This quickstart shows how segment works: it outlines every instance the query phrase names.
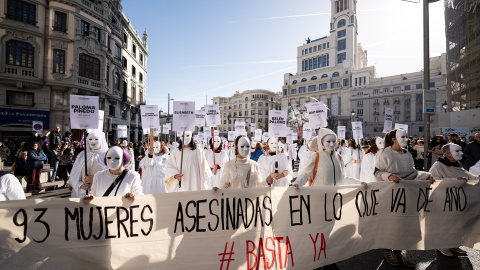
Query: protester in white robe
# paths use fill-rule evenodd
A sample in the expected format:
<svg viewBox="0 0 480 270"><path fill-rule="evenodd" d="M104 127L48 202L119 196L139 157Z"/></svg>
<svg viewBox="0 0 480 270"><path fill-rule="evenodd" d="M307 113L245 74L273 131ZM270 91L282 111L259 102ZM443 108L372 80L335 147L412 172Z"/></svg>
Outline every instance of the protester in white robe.
<svg viewBox="0 0 480 270"><path fill-rule="evenodd" d="M287 157L284 153L277 152L277 139L274 137L272 137L267 140L266 152L259 158L258 162L261 173L266 182L272 182L272 186L289 186L292 179L293 171L290 162ZM276 163L278 160L278 167L276 167Z"/></svg>
<svg viewBox="0 0 480 270"><path fill-rule="evenodd" d="M192 132L186 131L184 136L185 141L183 141L183 133L179 134L181 140L178 148L173 149L167 161L165 169L165 175L168 192L195 191L206 189L206 181L212 174L205 157L203 150L197 148L192 138ZM183 147L183 166L181 166L181 156ZM182 171L180 172L181 167L182 167Z"/></svg>
<svg viewBox="0 0 480 270"><path fill-rule="evenodd" d="M108 169L98 172L94 175L91 189L91 193L83 197L85 201L90 201L96 197L107 197L122 196L126 198L133 198L137 195L143 195L143 194L140 176L137 172L125 169L125 165L129 162L131 158L128 149L123 148L118 146L114 146L107 151L105 158L105 162L107 165Z"/></svg>
<svg viewBox="0 0 480 270"><path fill-rule="evenodd" d="M312 140L310 140L304 145L307 147L308 151L305 151L300 158L299 167L297 175L301 175L303 172L305 168L308 163L308 161L312 155L316 155L314 154L318 151L317 140L316 138Z"/></svg>
<svg viewBox="0 0 480 270"><path fill-rule="evenodd" d="M383 145L384 140L380 137L373 137L370 141L370 146L367 150L365 155L362 160L361 165L360 176L360 180L367 183L374 182L378 181L377 180L374 174L375 168L375 158L376 154L384 148Z"/></svg>
<svg viewBox="0 0 480 270"><path fill-rule="evenodd" d="M168 153L168 149L159 141L155 141L152 146L149 147L147 156L140 162L139 166L142 170L142 174L141 176L142 180L143 194L154 194L167 193L167 189L164 182L165 178L165 166L169 157Z"/></svg>
<svg viewBox="0 0 480 270"><path fill-rule="evenodd" d="M215 136L213 140L213 145L211 137L209 140L210 149L205 151L205 156L207 160L208 164L211 169L213 175L207 179L207 186L209 190L216 186L219 186L225 164L229 161L228 152L221 149L221 137ZM213 166L215 157L215 166Z"/></svg>
<svg viewBox="0 0 480 270"><path fill-rule="evenodd" d="M297 144L295 143L293 143L288 146L288 155L290 156L292 163L292 169L294 163L297 159Z"/></svg>
<svg viewBox="0 0 480 270"><path fill-rule="evenodd" d="M475 175L480 175L480 161L478 162L473 166L469 168L469 172Z"/></svg>
<svg viewBox="0 0 480 270"><path fill-rule="evenodd" d="M0 201L15 200L19 200L26 199L24 191L18 179L12 174L8 172L2 171L0 173Z"/></svg>
<svg viewBox="0 0 480 270"><path fill-rule="evenodd" d="M77 157L72 168L69 179L69 184L72 189L71 198L83 198L90 187L95 173L106 169L107 167L104 161L105 154L108 149L108 145L105 138L105 134L102 132L95 132L88 134L85 142L87 149L87 170L88 176L85 176L85 151L82 151Z"/></svg>
<svg viewBox="0 0 480 270"><path fill-rule="evenodd" d="M258 163L250 159L249 140L247 136L238 136L235 143L237 156L234 160L228 161L225 165L221 180L220 181L219 186L214 186L212 190L223 189L230 189L249 188L265 186L268 184L264 181L259 168Z"/></svg>
<svg viewBox="0 0 480 270"><path fill-rule="evenodd" d="M360 178L361 158L362 157L361 150L354 139L349 140L349 146L346 150L345 152L347 152L342 157L344 163L346 167L345 173L347 177L358 179Z"/></svg>
<svg viewBox="0 0 480 270"><path fill-rule="evenodd" d="M235 159L236 156L235 151L235 147L234 142L231 142L229 145L229 160L231 160Z"/></svg>

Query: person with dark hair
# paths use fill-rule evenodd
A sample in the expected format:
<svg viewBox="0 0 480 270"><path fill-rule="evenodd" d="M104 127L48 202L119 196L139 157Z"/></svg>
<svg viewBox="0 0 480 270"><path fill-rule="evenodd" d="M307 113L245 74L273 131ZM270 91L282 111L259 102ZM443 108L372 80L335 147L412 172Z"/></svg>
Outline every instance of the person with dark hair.
<svg viewBox="0 0 480 270"><path fill-rule="evenodd" d="M28 174L26 191L29 192L39 191L43 190L42 186L40 182L40 178L42 171L44 163L47 162L47 157L44 152L40 148L38 142L34 142L31 146L30 150L28 150L27 159L27 170Z"/></svg>
<svg viewBox="0 0 480 270"><path fill-rule="evenodd" d="M57 143L53 149L50 150L51 154L50 165L53 171L52 170L52 175L48 182L54 182L57 178L57 172L59 164L61 147L63 147L63 144L59 144Z"/></svg>
<svg viewBox="0 0 480 270"><path fill-rule="evenodd" d="M250 159L256 162L258 162L259 157L265 153L265 150L263 150L263 144L261 142L257 142L255 147L254 151L250 153Z"/></svg>
<svg viewBox="0 0 480 270"><path fill-rule="evenodd" d="M184 137L182 132L179 133L180 140L179 144L179 148L174 148L169 157L165 167L165 175L167 187L169 192L189 191L206 190L206 180L213 175L204 154L203 150L197 148L195 143L193 140L191 131L186 131ZM182 147L183 149L183 163L182 160Z"/></svg>
<svg viewBox="0 0 480 270"><path fill-rule="evenodd" d="M342 156L342 158L346 168L345 170L345 174L346 176L351 178L358 179L360 178L360 174L361 162L362 154L360 149L355 140L356 139L350 139L349 142L349 146L346 150L346 154Z"/></svg>
<svg viewBox="0 0 480 270"><path fill-rule="evenodd" d="M67 130L64 134L63 138L62 139L63 142L68 142L70 147L73 146L72 132L68 131Z"/></svg>
<svg viewBox="0 0 480 270"><path fill-rule="evenodd" d="M447 143L443 137L444 136L439 135L435 135L437 136L434 136L430 145L429 148L428 152L431 157L432 162L438 161L437 160L438 158L443 156L442 147Z"/></svg>
<svg viewBox="0 0 480 270"><path fill-rule="evenodd" d="M28 152L26 151L22 152L21 151L20 157L16 159L14 171L14 174L18 179L21 185L23 179L26 178L27 178L28 174L27 169L27 164Z"/></svg>
<svg viewBox="0 0 480 270"><path fill-rule="evenodd" d="M360 176L360 180L367 183L372 182L376 182L377 180L374 175L375 167L375 157L379 151L381 151L384 147L384 142L383 138L379 137L373 137L370 141L370 146L367 150L361 164Z"/></svg>
<svg viewBox="0 0 480 270"><path fill-rule="evenodd" d="M414 167L418 170L423 171L424 169L424 165L425 151L424 142L423 140L419 140L418 139L417 144L414 148L415 149L417 153L415 161L416 167Z"/></svg>
<svg viewBox="0 0 480 270"><path fill-rule="evenodd" d="M461 140L460 136L456 133L450 133L449 135L451 142L456 144L462 147L462 150L463 152L466 146L466 143Z"/></svg>
<svg viewBox="0 0 480 270"><path fill-rule="evenodd" d="M465 148L464 154L467 160L466 165L467 169L474 166L480 162L480 133L476 133L474 139L474 141L470 142Z"/></svg>
<svg viewBox="0 0 480 270"><path fill-rule="evenodd" d="M430 173L416 170L412 155L404 148L407 146L408 140L407 133L401 129L394 129L385 135L385 148L376 156L375 163L375 176L378 181L390 181L397 183L409 180L429 180L432 185L435 181ZM399 250L392 250L386 249L384 252L384 256L386 260L390 265L397 266L401 264L408 267L415 267L415 264L409 261L403 253Z"/></svg>
<svg viewBox="0 0 480 270"><path fill-rule="evenodd" d="M207 179L207 183L208 189L212 188L219 185L223 173L223 169L226 163L229 161L228 152L222 150L222 142L220 136L214 136L214 138L211 138L207 141L209 142L210 150L204 150L205 156L209 166L211 169L213 175ZM215 167L214 164L214 158L215 160Z"/></svg>
<svg viewBox="0 0 480 270"><path fill-rule="evenodd" d="M58 126L52 131L51 131L48 137L49 143L49 150L51 150L55 149L56 145L62 143L62 136L60 133L60 127Z"/></svg>
<svg viewBox="0 0 480 270"><path fill-rule="evenodd" d="M10 150L4 143L0 141L0 158L6 163L10 154L11 151Z"/></svg>
<svg viewBox="0 0 480 270"><path fill-rule="evenodd" d="M83 200L90 201L96 197L105 197L122 196L126 198L133 198L137 195L143 195L142 184L140 176L137 172L125 169L124 167L131 159L128 149L123 148L118 146L114 146L108 150L103 161L107 164L108 169L96 173L93 177L93 182L91 188L91 193L83 197Z"/></svg>
<svg viewBox="0 0 480 270"><path fill-rule="evenodd" d="M73 160L74 152L67 141L64 141L62 145L58 154L59 158L58 164L57 175L59 179L64 181L64 186L66 186L66 182L68 181L68 175L72 170L73 164Z"/></svg>

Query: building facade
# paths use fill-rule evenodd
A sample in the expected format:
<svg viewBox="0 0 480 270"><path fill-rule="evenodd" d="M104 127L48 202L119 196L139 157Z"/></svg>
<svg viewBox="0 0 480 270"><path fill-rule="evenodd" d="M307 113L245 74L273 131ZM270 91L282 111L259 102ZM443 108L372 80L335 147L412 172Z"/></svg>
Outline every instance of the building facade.
<svg viewBox="0 0 480 270"><path fill-rule="evenodd" d="M104 131L109 133L109 139L116 139L116 125L126 125L130 127L129 140L141 139L142 133L139 114L139 104L145 104L148 48L148 37L145 31L141 39L122 10L121 0L64 0L60 1L6 0L0 6L0 110L3 115L10 115L8 119L0 120L0 140L15 140L32 130L32 120L43 121L45 129L53 130L57 126L61 126L61 131L70 130L69 107L70 94L98 96L100 109L105 111Z"/></svg>
<svg viewBox="0 0 480 270"><path fill-rule="evenodd" d="M260 89L256 89L254 90L248 90L241 92L237 91L232 97L216 97L212 98L213 104L219 104L222 125L218 126L218 129L221 135L227 135L229 131L235 131L235 121L244 121L248 131L251 123L256 123L256 128L264 131L268 131L268 110L281 110L282 108L280 101L281 95L268 90Z"/></svg>

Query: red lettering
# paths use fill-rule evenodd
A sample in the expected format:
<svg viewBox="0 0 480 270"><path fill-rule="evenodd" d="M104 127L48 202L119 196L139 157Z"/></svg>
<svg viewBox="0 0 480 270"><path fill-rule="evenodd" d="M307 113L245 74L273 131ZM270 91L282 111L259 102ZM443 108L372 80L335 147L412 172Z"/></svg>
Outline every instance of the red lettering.
<svg viewBox="0 0 480 270"><path fill-rule="evenodd" d="M287 235L286 240L286 246L285 263L285 267L287 267L288 257L289 253L292 263L292 267L294 267L293 252L293 248L292 250L291 244L289 240L289 238Z"/></svg>
<svg viewBox="0 0 480 270"><path fill-rule="evenodd" d="M320 254L321 255L323 249L324 255L325 260L327 258L326 253L326 241L323 233L321 233L321 244L320 251L319 251L317 260L321 259L320 258Z"/></svg>
<svg viewBox="0 0 480 270"><path fill-rule="evenodd" d="M272 237L267 237L265 241L265 248L269 251L271 252L272 256L271 255L272 261L270 265L267 265L267 269L271 269L273 266L275 262L275 254L274 245L274 241ZM269 248L268 245L268 240L271 240L272 246L274 248Z"/></svg>
<svg viewBox="0 0 480 270"><path fill-rule="evenodd" d="M257 257L254 252L256 248L255 243L249 240L247 240L246 244L246 248L247 266L248 270L252 270L256 269L257 263ZM254 260L253 266L250 269L250 255L253 256ZM253 246L252 250L249 250L249 245L252 244Z"/></svg>
<svg viewBox="0 0 480 270"><path fill-rule="evenodd" d="M309 234L310 237L313 243L314 249L314 263L316 260L317 255L316 248L316 244L318 237L319 233L317 233L314 241L313 238L311 234Z"/></svg>
<svg viewBox="0 0 480 270"><path fill-rule="evenodd" d="M283 237L274 237L274 238L277 242L278 246L278 250L279 260L278 260L280 264L280 269L283 269L282 261L281 248L280 241L283 240Z"/></svg>

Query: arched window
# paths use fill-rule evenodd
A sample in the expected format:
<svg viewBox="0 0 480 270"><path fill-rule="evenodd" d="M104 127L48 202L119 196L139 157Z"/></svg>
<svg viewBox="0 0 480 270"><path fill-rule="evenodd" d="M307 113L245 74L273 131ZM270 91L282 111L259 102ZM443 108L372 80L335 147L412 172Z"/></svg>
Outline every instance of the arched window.
<svg viewBox="0 0 480 270"><path fill-rule="evenodd" d="M306 82L307 80L308 79L304 78L300 81L302 82Z"/></svg>
<svg viewBox="0 0 480 270"><path fill-rule="evenodd" d="M316 80L317 78L318 77L314 76L310 79L312 80Z"/></svg>
<svg viewBox="0 0 480 270"><path fill-rule="evenodd" d="M82 53L79 56L79 76L95 80L100 81L100 62L98 59Z"/></svg>
<svg viewBox="0 0 480 270"><path fill-rule="evenodd" d="M30 68L34 68L34 47L27 43L22 42L13 40L7 41L7 61L6 61L8 65L12 65Z"/></svg>
<svg viewBox="0 0 480 270"><path fill-rule="evenodd" d="M346 21L347 20L343 19L339 21L337 25L337 28L340 28L345 26L346 25Z"/></svg>
<svg viewBox="0 0 480 270"><path fill-rule="evenodd" d="M339 76L339 72L334 72L332 75L332 77L338 77Z"/></svg>
<svg viewBox="0 0 480 270"><path fill-rule="evenodd" d="M292 82L292 86L293 85L297 84L297 80L295 80Z"/></svg>
<svg viewBox="0 0 480 270"><path fill-rule="evenodd" d="M248 97L245 97L245 101L248 101Z"/></svg>
<svg viewBox="0 0 480 270"><path fill-rule="evenodd" d="M326 74L324 74L320 77L323 78L327 78L329 76Z"/></svg>

